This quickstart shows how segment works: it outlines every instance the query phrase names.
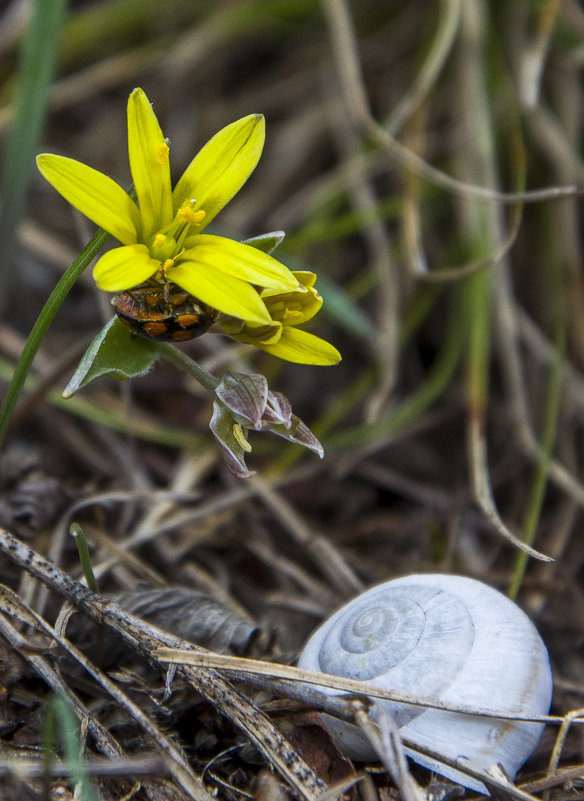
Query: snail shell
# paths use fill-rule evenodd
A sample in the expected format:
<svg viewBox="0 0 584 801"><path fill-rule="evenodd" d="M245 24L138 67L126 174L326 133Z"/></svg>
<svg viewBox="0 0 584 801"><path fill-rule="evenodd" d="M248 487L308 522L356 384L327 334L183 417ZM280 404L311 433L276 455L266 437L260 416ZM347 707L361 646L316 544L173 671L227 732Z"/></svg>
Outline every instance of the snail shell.
<svg viewBox="0 0 584 801"><path fill-rule="evenodd" d="M474 579L444 574L410 576L391 581L367 591L340 609L311 636L297 663L301 668L360 680L391 690L456 704L531 715L547 714L551 703L552 679L547 650L536 630L522 610L501 593ZM463 757L469 766L483 771L499 762L512 779L536 746L544 724L501 720L378 700L371 715L382 706L394 717L403 735L410 742L456 760ZM353 758L366 761L378 758L359 727L325 715L324 721L343 751ZM433 759L405 749L416 762L471 789L486 792L483 784Z"/></svg>

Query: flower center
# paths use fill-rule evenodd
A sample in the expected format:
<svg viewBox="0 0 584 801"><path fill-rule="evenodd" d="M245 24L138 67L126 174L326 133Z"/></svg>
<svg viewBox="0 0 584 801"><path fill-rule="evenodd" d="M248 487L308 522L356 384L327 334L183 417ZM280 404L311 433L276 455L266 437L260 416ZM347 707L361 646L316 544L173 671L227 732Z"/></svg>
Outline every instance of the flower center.
<svg viewBox="0 0 584 801"><path fill-rule="evenodd" d="M153 236L149 246L151 256L155 259L160 260L162 272L170 268L182 252L185 239L191 227L199 224L206 217L206 212L202 209L194 209L196 201L192 199L189 203L179 208L172 223L166 226Z"/></svg>
<svg viewBox="0 0 584 801"><path fill-rule="evenodd" d="M206 215L205 211L201 209L195 211L192 207L196 201L192 200L190 205L181 207L177 212L176 219L182 223L186 223L189 225L195 225L202 221Z"/></svg>
<svg viewBox="0 0 584 801"><path fill-rule="evenodd" d="M272 301L268 298L267 306L273 319L282 322L286 322L292 324L302 316L303 312L303 307L301 303L292 299Z"/></svg>

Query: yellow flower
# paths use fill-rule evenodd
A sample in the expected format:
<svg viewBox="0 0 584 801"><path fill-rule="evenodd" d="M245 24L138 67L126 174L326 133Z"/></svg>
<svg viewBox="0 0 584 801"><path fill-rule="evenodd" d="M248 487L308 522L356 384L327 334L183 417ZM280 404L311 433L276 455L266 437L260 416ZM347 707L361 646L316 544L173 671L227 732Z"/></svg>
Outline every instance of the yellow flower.
<svg viewBox="0 0 584 801"><path fill-rule="evenodd" d="M299 290L298 281L287 267L259 249L227 238L201 233L243 185L257 164L263 148L265 127L262 115L252 114L229 125L216 134L194 158L173 190L170 181L169 148L146 94L139 88L131 93L128 104L128 144L130 167L137 198L137 203L112 179L80 162L54 154L40 154L37 159L38 168L51 185L75 207L121 242L122 246L106 252L95 265L93 275L99 287L107 291L122 291L141 284L151 277L176 283L207 305L255 326L271 325L272 319L262 296L263 291L280 293Z"/></svg>
<svg viewBox="0 0 584 801"><path fill-rule="evenodd" d="M316 365L329 365L338 363L341 359L339 352L329 342L296 327L309 320L318 312L322 305L322 298L314 287L316 274L306 271L295 271L293 274L299 285L297 289L283 292L271 289L262 290L261 297L270 315L271 323L259 325L248 321L225 320L221 321L224 330L236 339L253 345L279 358L293 362Z"/></svg>

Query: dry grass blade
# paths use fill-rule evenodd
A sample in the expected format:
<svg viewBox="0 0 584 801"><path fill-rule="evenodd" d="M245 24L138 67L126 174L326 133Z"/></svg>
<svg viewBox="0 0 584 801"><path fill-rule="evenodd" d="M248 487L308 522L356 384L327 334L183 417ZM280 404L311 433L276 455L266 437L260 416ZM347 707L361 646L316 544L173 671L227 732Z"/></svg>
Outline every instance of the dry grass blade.
<svg viewBox="0 0 584 801"><path fill-rule="evenodd" d="M501 360L510 395L510 403L519 440L526 453L536 462L542 457L542 450L533 432L526 399L527 395L519 348L520 337L526 342L538 360L549 364L555 357L554 351L551 345L533 323L518 306L513 296L508 277L501 273L495 283L496 301L495 305L497 318L496 338L500 351L505 356ZM580 505L584 505L584 487L574 474L552 458L548 466L550 480L554 482ZM573 395L575 401L579 403L582 380L581 376L566 365L564 372L565 389Z"/></svg>
<svg viewBox="0 0 584 801"><path fill-rule="evenodd" d="M517 787L505 777L498 765L486 772L474 769L462 758L455 761L446 758L440 753L428 748L421 749L414 743L410 743L405 737L403 743L410 751L422 753L436 760L440 761L481 782L487 786L491 794L503 798L513 798L519 801L537 801L537 798L525 790Z"/></svg>
<svg viewBox="0 0 584 801"><path fill-rule="evenodd" d="M580 764L572 767L566 768L550 774L544 778L526 783L520 787L528 793L535 793L561 786L568 786L579 780L584 772L584 765Z"/></svg>
<svg viewBox="0 0 584 801"><path fill-rule="evenodd" d="M236 674L248 674L295 681L323 687L355 695L390 700L396 702L455 712L509 720L518 720L562 724L565 718L550 715L532 716L498 710L493 710L467 705L457 705L403 693L386 690L366 682L259 660L214 653L200 649L181 650L163 647L155 650L152 655L163 663L198 666L226 670ZM578 722L584 723L584 717L577 715Z"/></svg>
<svg viewBox="0 0 584 801"><path fill-rule="evenodd" d="M115 631L133 647L150 655L161 646L197 649L193 645L163 631L125 612L116 604L96 595L39 555L4 529L0 529L0 549L11 560L58 593L94 620ZM182 676L225 715L246 732L275 768L305 801L313 801L326 787L263 713L258 710L251 702L213 671L181 668ZM82 654L53 631L42 619L38 618L37 623L71 653L102 685L106 690L148 728L150 723L139 708L123 696L112 682L99 671L94 670ZM208 798L208 793L174 746L162 737L156 741L163 751L164 756L173 762L173 769L191 791L197 790L194 796ZM150 733L157 735L157 730L154 726Z"/></svg>
<svg viewBox="0 0 584 801"><path fill-rule="evenodd" d="M12 645L54 692L67 698L71 703L80 720L84 721L95 740L98 749L109 759L120 759L124 756L121 747L103 726L94 717L58 674L43 657L33 654L27 649L22 647L22 639L20 634L4 617L0 615L0 631L3 635ZM12 610L18 607L13 596L7 588L1 587L2 599L2 606L8 601ZM34 619L31 614L28 619L34 624Z"/></svg>
<svg viewBox="0 0 584 801"><path fill-rule="evenodd" d="M548 775L553 775L557 772L560 758L564 748L568 734L573 723L584 713L584 709L577 709L566 715L558 732L548 767Z"/></svg>
<svg viewBox="0 0 584 801"><path fill-rule="evenodd" d="M441 8L439 21L434 39L423 64L408 92L391 112L384 125L385 129L393 136L402 128L405 123L424 102L450 54L454 43L460 20L461 0L442 0L440 4Z"/></svg>
<svg viewBox="0 0 584 801"><path fill-rule="evenodd" d="M377 279L377 285L373 349L376 355L379 374L378 386L367 402L366 419L375 420L380 416L395 386L397 378L399 345L398 326L400 299L400 285L396 260L393 254L395 247L378 209L379 201L372 179L367 173L363 160L357 158L362 144L350 125L338 125L338 113L331 127L349 170L348 175L349 196L356 215L363 220L363 235L367 249L367 259ZM334 116L330 111L331 122Z"/></svg>
<svg viewBox="0 0 584 801"><path fill-rule="evenodd" d="M60 635L42 618L29 610L28 614L32 617L37 627L50 636L105 689L108 694L140 725L146 734L152 738L160 750L162 756L169 768L171 774L175 776L183 789L196 801L211 801L212 797L188 764L180 750L162 733L156 724L143 713L142 709L125 694L119 690L118 686L86 658L84 654L64 637ZM10 598L16 608L20 605L17 596L5 588L3 593ZM77 711L80 705L76 703ZM87 713L88 719L92 717Z"/></svg>
<svg viewBox="0 0 584 801"><path fill-rule="evenodd" d="M321 440L327 454L320 462L279 439L251 431L249 465L260 478L238 482L228 474L208 428L212 402L202 386L164 360L138 380L121 384L104 376L69 400L62 399L62 371L75 343L89 342L113 314L108 296L97 289L88 264L46 331L0 455L0 527L21 540L0 536L0 579L19 599L0 594L0 738L11 758L27 743L39 749L38 710L53 690L69 696L87 734L87 760L108 754L119 765L144 730L43 632L30 610L51 623L55 637L73 642L153 718L209 793L221 801L237 799L323 801L343 793L344 760L330 755L328 735L310 729L319 712L354 725L358 707L375 722L380 699L394 694L290 668L312 629L345 599L395 577L432 572L464 574L517 597L548 647L555 685L550 725L525 770L544 778L521 788L527 792L576 795L579 787L566 788L584 759L582 741L584 656L577 646L584 636L584 546L579 530L584 502L584 286L581 206L584 127L584 8L578 0L526 2L358 0L220 0L211 4L165 0L164 10L139 0L88 0L69 4L41 149L86 163L126 187L130 184L125 108L131 88L144 87L169 146L173 182L209 138L236 119L261 112L267 127L262 156L250 179L212 222L209 233L242 241L284 229L275 257L293 270L314 272L323 307L304 329L333 343L344 358L331 369L288 363L214 331L176 347L219 378L226 372L263 373ZM51 290L91 236L92 225L36 174L17 239L19 252L0 329L0 397ZM16 67L26 27L26 0L10 0L0 26L0 132L6 135L19 95ZM166 758L162 775L126 782L117 795L157 801L189 801ZM373 772L349 793L373 801L409 794L402 773ZM69 528L72 518L83 527L102 596L87 594ZM230 626L197 603L201 593L249 623L254 635L232 638ZM412 770L431 801L446 790L428 774L431 756ZM0 778L0 796L19 798L18 777ZM416 677L402 703L427 703ZM492 795L503 801L515 791L495 779ZM389 730L384 730L379 756L391 762ZM105 799L118 778L97 779ZM332 763L317 779L312 760ZM224 650L264 661L215 656ZM198 621L221 634L206 640ZM485 727L511 724L482 718Z"/></svg>
<svg viewBox="0 0 584 801"><path fill-rule="evenodd" d="M365 734L384 764L397 788L399 789L404 801L425 801L426 795L410 774L399 731L395 722L386 713L382 714L378 725L371 719L368 711L362 708L355 708L355 721Z"/></svg>
<svg viewBox="0 0 584 801"><path fill-rule="evenodd" d="M535 202L568 196L582 194L582 188L577 186L552 187L544 189L519 192L502 192L456 179L433 167L392 137L371 115L357 52L356 41L347 5L345 0L321 0L329 28L338 72L341 77L347 105L352 115L354 124L392 158L400 164L413 170L430 182L462 197L483 199L500 203Z"/></svg>
<svg viewBox="0 0 584 801"><path fill-rule="evenodd" d="M103 777L123 777L128 776L139 777L162 776L168 773L167 767L157 754L139 759L131 759L111 757L107 759L89 759L84 762L84 768L88 775ZM0 778L6 779L15 774L28 778L42 778L46 776L47 768L40 760L28 760L20 758L15 760L0 759ZM49 776L54 777L68 777L72 774L68 765L53 762L49 769Z"/></svg>
<svg viewBox="0 0 584 801"><path fill-rule="evenodd" d="M482 421L474 416L469 419L469 444L473 483L476 501L485 515L498 533L515 547L531 556L544 562L552 562L552 558L527 545L511 532L500 517L494 499L489 479L487 453L487 444L484 434L484 427Z"/></svg>
<svg viewBox="0 0 584 801"><path fill-rule="evenodd" d="M312 533L309 527L298 514L272 486L258 476L254 476L250 481L261 500L270 508L292 536L306 547L307 552L312 556L322 573L327 576L336 589L348 597L363 590L363 584L339 551L326 539Z"/></svg>

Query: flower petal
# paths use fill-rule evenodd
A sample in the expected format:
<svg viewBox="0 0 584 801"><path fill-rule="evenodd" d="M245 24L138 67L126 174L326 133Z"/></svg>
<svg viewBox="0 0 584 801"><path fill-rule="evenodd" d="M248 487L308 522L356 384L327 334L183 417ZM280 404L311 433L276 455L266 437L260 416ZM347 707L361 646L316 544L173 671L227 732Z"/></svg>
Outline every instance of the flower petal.
<svg viewBox="0 0 584 801"><path fill-rule="evenodd" d="M193 238L193 245L183 252L183 258L212 266L217 270L259 286L272 288L282 291L298 289L298 281L287 267L269 255L251 246L223 237L205 234L201 234Z"/></svg>
<svg viewBox="0 0 584 801"><path fill-rule="evenodd" d="M53 154L42 154L37 157L38 169L48 182L70 203L90 219L125 245L130 245L136 242L138 237L139 213L136 204L120 185L102 173L76 160Z"/></svg>
<svg viewBox="0 0 584 801"><path fill-rule="evenodd" d="M291 420L291 424L288 426L272 424L265 429L287 440L303 446L309 449L315 453L322 459L324 456L324 450L320 442L307 426L296 415L292 415Z"/></svg>
<svg viewBox="0 0 584 801"><path fill-rule="evenodd" d="M148 242L151 237L164 226L171 222L173 217L171 183L169 161L169 149L151 105L142 89L133 90L129 98L127 111L128 133L128 147L131 172L138 199L142 224L142 241Z"/></svg>
<svg viewBox="0 0 584 801"><path fill-rule="evenodd" d="M256 345L260 342L263 344L274 344L279 340L282 335L283 327L280 322L274 321L270 324L258 326L259 325L244 324L238 330L233 324L235 318L226 318L220 321L221 326L226 333L233 338L246 343Z"/></svg>
<svg viewBox="0 0 584 801"><path fill-rule="evenodd" d="M311 287L315 284L317 277L316 273L309 271L304 270L300 271L297 270L292 272L295 277L301 285L307 288Z"/></svg>
<svg viewBox="0 0 584 801"><path fill-rule="evenodd" d="M101 289L108 291L122 291L138 285L142 283L160 269L160 262L151 258L148 249L145 245L136 244L113 249L105 253L96 264L93 271L93 278Z"/></svg>
<svg viewBox="0 0 584 801"><path fill-rule="evenodd" d="M322 339L307 332L291 327L285 327L279 340L272 346L255 340L247 340L257 347L275 356L288 361L298 363L323 366L337 364L341 359L341 355L334 346ZM236 339L244 339L240 334Z"/></svg>
<svg viewBox="0 0 584 801"><path fill-rule="evenodd" d="M182 260L165 272L168 278L205 303L225 314L237 317L247 322L258 324L271 323L271 318L257 291L247 282L227 274L219 272L216 267L201 263Z"/></svg>
<svg viewBox="0 0 584 801"><path fill-rule="evenodd" d="M261 294L273 320L278 321L285 326L296 326L301 325L315 316L322 306L323 300L313 287L309 287L307 291L296 291L275 293L269 290L265 290Z"/></svg>
<svg viewBox="0 0 584 801"><path fill-rule="evenodd" d="M196 200L195 210L202 209L206 212L201 228L207 225L238 191L244 184L259 160L263 147L265 135L265 124L263 115L251 114L225 127L207 142L190 164L174 189L173 198L175 212L182 206Z"/></svg>
<svg viewBox="0 0 584 801"><path fill-rule="evenodd" d="M247 478L254 475L254 471L249 471L245 463L245 455L252 449L245 440L245 436L240 424L235 422L233 417L220 401L215 400L213 406L213 414L209 426L221 449L222 455L228 468L236 475L243 478Z"/></svg>
<svg viewBox="0 0 584 801"><path fill-rule="evenodd" d="M244 374L231 372L224 375L215 391L216 396L234 417L235 421L244 426L252 427L256 430L261 430L262 424L262 417L266 408L269 392L267 379L263 375L257 374Z"/></svg>

